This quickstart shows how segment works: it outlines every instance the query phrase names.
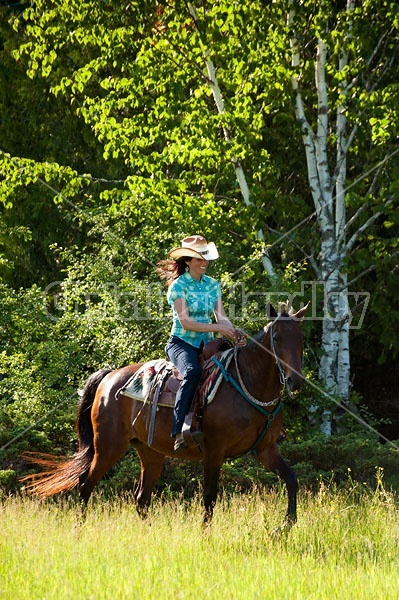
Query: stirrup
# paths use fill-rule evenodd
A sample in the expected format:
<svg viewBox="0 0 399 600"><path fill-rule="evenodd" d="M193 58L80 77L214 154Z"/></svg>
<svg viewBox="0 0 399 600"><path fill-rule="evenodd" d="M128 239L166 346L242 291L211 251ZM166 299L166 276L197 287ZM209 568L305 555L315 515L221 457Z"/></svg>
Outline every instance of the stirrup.
<svg viewBox="0 0 399 600"><path fill-rule="evenodd" d="M178 433L176 436L174 446L174 451L177 452L183 449L187 448L187 446L186 444L182 433Z"/></svg>

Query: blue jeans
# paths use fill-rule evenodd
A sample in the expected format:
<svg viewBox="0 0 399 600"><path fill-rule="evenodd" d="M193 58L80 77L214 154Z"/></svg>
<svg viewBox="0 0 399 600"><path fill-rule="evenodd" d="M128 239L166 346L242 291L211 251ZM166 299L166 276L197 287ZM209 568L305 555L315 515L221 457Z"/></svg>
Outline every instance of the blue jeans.
<svg viewBox="0 0 399 600"><path fill-rule="evenodd" d="M171 437L174 437L182 431L185 417L189 411L191 403L202 373L202 370L199 364L199 356L202 351L202 346L197 348L173 335L169 340L165 348L168 357L181 374L183 378L181 385L176 395L174 411L174 419Z"/></svg>

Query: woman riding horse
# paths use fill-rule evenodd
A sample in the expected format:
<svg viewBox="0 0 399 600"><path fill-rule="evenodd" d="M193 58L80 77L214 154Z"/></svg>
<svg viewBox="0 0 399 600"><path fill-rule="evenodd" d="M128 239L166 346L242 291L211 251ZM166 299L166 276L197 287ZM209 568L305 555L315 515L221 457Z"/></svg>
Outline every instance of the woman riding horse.
<svg viewBox="0 0 399 600"><path fill-rule="evenodd" d="M204 390L200 390L205 407L203 411L203 452L198 446L175 449L169 432L179 433L178 422L174 421L171 406L159 403L153 433L149 441L149 417L153 408L148 398L135 399L122 392L129 381L145 364L139 363L128 365L115 370L103 369L92 374L85 384L80 401L77 421L78 451L72 456L63 460L49 455L29 455L28 461L41 465L46 472L25 477L27 489L45 498L78 487L80 499L86 506L96 484L105 474L126 452L131 444L135 448L140 458L141 472L135 495L138 510L143 513L149 505L152 493L161 473L165 456L204 462L203 496L206 522L211 519L216 500L220 470L225 459L238 457L250 451L254 452L258 460L265 468L278 474L285 482L288 494L288 505L285 524L293 524L296 520L297 479L294 472L281 456L278 445L283 419L281 394L284 386L291 392L301 389L304 379L301 369L303 346L303 335L301 325L307 306L295 312L284 307L278 313L269 305L263 328L243 347L236 347L227 351L229 362L213 357L213 361L220 374L221 380L211 402ZM198 308L205 315L199 322L198 329L186 329L185 325L193 325L188 307L192 301L179 296L170 298L176 313L174 323L192 333L209 334L215 331L234 336L234 329L224 313L217 285L214 286L213 307L219 322L215 324L207 322L210 312L201 308L203 300L198 300ZM193 254L199 249L191 250L190 243L201 241L197 238L186 241L174 256L178 268L183 270L172 281L191 282L199 287L209 261ZM204 240L200 246L208 258L215 255L213 246ZM178 418L182 409L177 407Z"/></svg>
<svg viewBox="0 0 399 600"><path fill-rule="evenodd" d="M212 339L215 333L236 340L236 331L226 315L222 302L220 285L216 280L206 274L210 262L218 258L218 250L213 242L208 243L206 239L198 234L183 239L180 247L174 248L170 253L170 259L158 262L160 276L165 279L168 286L167 297L168 303L172 306L173 318L171 334L165 349L168 357L184 378L176 396L171 437L175 438L174 451L182 451L186 446L182 431L185 417L188 412L202 372L199 362L199 356L205 344ZM191 432L192 439L201 445L203 437L202 430ZM212 322L212 315L215 315L216 323Z"/></svg>

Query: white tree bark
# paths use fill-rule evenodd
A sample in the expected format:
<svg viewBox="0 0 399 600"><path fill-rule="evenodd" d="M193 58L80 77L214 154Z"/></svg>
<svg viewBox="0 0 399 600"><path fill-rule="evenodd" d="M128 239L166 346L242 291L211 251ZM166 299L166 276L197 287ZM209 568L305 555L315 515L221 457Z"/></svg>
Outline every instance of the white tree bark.
<svg viewBox="0 0 399 600"><path fill-rule="evenodd" d="M347 152L349 147L347 135L346 105L347 83L344 79L341 84L340 96L341 102L337 108L336 125L337 142L336 147L336 175L335 190L336 196L335 219L335 238L338 252L340 256L340 265L346 254L344 243L345 239L346 215L345 195ZM341 268L338 275L339 292L338 299L338 355L336 393L343 401L349 400L350 388L350 366L349 321L348 317L349 313L347 275ZM342 73L348 64L348 55L346 50L342 49L339 61L339 71ZM347 0L347 10L351 9L354 4L354 0Z"/></svg>
<svg viewBox="0 0 399 600"><path fill-rule="evenodd" d="M325 291L324 314L322 332L322 343L323 353L319 368L319 378L331 393L339 397L341 401L348 401L350 391L350 370L348 300L347 278L341 267L347 254L348 247L345 243L346 214L345 209L346 159L349 146L346 130L346 101L347 85L344 80L341 85L340 103L337 109L336 120L336 151L334 176L330 175L328 157L329 109L326 79L326 71L328 48L322 37L317 40L317 51L315 65L315 81L318 105L317 128L315 133L307 120L299 83L299 73L292 77L292 87L295 94L295 109L297 119L301 126L308 170L308 180L316 211L321 240L321 273ZM299 45L295 31L294 12L291 11L287 20L291 30L291 65L298 72L301 58ZM322 431L327 435L331 434L331 414L326 410L323 416ZM342 51L338 68L342 71L348 63L347 52ZM354 7L354 0L347 0L347 11Z"/></svg>

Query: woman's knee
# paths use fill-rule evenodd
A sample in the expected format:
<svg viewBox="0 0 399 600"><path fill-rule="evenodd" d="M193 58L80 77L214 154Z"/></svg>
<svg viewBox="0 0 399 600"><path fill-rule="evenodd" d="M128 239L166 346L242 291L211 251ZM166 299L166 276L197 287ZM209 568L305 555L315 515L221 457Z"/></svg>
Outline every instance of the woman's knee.
<svg viewBox="0 0 399 600"><path fill-rule="evenodd" d="M200 379L202 372L202 368L198 365L192 365L187 368L185 375L185 379L191 380L191 381Z"/></svg>

